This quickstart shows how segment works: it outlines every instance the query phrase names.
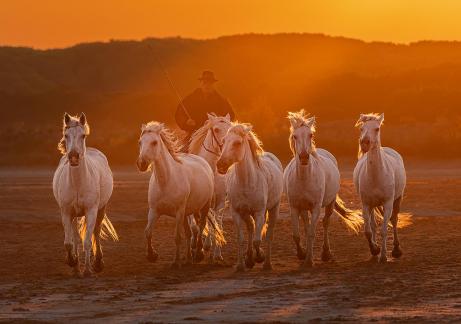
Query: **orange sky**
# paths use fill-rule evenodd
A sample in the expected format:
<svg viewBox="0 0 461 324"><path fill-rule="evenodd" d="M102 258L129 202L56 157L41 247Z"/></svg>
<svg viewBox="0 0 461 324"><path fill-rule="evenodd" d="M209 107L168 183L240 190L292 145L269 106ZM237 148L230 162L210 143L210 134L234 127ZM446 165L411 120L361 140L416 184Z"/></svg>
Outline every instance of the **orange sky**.
<svg viewBox="0 0 461 324"><path fill-rule="evenodd" d="M180 35L184 37L207 38L240 33L256 32L265 33L288 32L308 32L347 36L367 40L381 40L399 42L406 42L424 39L461 40L461 1L455 0L246 0L170 0L166 1L142 0L1 0L0 9L0 45L23 45L39 48L62 47L81 42L115 39L140 39L151 36L156 37L175 36Z"/></svg>

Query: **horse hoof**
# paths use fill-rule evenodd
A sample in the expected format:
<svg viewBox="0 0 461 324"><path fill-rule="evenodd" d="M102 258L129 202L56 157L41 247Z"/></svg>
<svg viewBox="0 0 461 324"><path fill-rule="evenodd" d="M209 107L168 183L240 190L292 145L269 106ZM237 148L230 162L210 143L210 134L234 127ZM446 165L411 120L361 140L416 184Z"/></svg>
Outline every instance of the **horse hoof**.
<svg viewBox="0 0 461 324"><path fill-rule="evenodd" d="M236 271L237 273L242 272L246 271L245 270L245 266L241 264L238 264L236 267Z"/></svg>
<svg viewBox="0 0 461 324"><path fill-rule="evenodd" d="M381 251L380 247L377 245L373 245L375 246L370 246L370 251L373 256L374 256L378 255Z"/></svg>
<svg viewBox="0 0 461 324"><path fill-rule="evenodd" d="M158 258L158 253L154 251L150 252L148 252L147 256L147 260L152 263L156 262Z"/></svg>
<svg viewBox="0 0 461 324"><path fill-rule="evenodd" d="M399 258L401 257L403 253L399 246L394 246L393 250L392 251L392 256L395 258Z"/></svg>
<svg viewBox="0 0 461 324"><path fill-rule="evenodd" d="M104 269L104 263L102 259L96 259L94 263L92 264L93 270L94 272L99 273Z"/></svg>
<svg viewBox="0 0 461 324"><path fill-rule="evenodd" d="M245 257L245 264L247 268L251 268L250 269L254 267L255 263L253 259L254 258Z"/></svg>
<svg viewBox="0 0 461 324"><path fill-rule="evenodd" d="M299 260L305 260L306 256L306 250L303 248L299 249L297 251L297 256Z"/></svg>
<svg viewBox="0 0 461 324"><path fill-rule="evenodd" d="M273 270L272 265L271 263L264 263L263 268L264 271L271 271Z"/></svg>
<svg viewBox="0 0 461 324"><path fill-rule="evenodd" d="M66 256L65 262L68 266L73 267L77 266L78 262L78 257L70 253L69 252Z"/></svg>
<svg viewBox="0 0 461 324"><path fill-rule="evenodd" d="M204 252L203 249L200 249L196 251L194 255L194 263L199 263L203 260L205 255L204 256Z"/></svg>
<svg viewBox="0 0 461 324"><path fill-rule="evenodd" d="M255 260L257 263L261 263L265 261L265 256L262 251L260 253L256 254Z"/></svg>
<svg viewBox="0 0 461 324"><path fill-rule="evenodd" d="M386 256L384 255L379 258L379 262L385 264L383 263L387 263L387 261L388 261Z"/></svg>
<svg viewBox="0 0 461 324"><path fill-rule="evenodd" d="M333 257L330 250L323 249L321 257L323 262L327 262L331 260L332 260Z"/></svg>

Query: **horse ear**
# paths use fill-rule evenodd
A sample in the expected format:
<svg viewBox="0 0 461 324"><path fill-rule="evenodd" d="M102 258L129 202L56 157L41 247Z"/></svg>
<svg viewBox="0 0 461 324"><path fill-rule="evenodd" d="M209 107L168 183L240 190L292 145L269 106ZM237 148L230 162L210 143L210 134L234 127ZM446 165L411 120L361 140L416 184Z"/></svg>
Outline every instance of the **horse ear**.
<svg viewBox="0 0 461 324"><path fill-rule="evenodd" d="M312 117L307 120L307 126L310 128L315 126L315 122L316 122L315 116Z"/></svg>
<svg viewBox="0 0 461 324"><path fill-rule="evenodd" d="M383 113L379 116L378 120L380 124L382 124L384 120L384 113Z"/></svg>
<svg viewBox="0 0 461 324"><path fill-rule="evenodd" d="M229 113L228 112L225 116L225 118L229 121L231 121L231 117Z"/></svg>
<svg viewBox="0 0 461 324"><path fill-rule="evenodd" d="M141 130L144 131L146 129L147 125L143 123L141 126Z"/></svg>
<svg viewBox="0 0 461 324"><path fill-rule="evenodd" d="M86 121L86 116L84 112L82 112L79 118L79 121L81 125L85 125L87 120Z"/></svg>
<svg viewBox="0 0 461 324"><path fill-rule="evenodd" d="M208 120L211 121L214 119L214 115L209 113L207 113Z"/></svg>
<svg viewBox="0 0 461 324"><path fill-rule="evenodd" d="M291 115L289 115L288 118L292 128L295 129L298 127L298 122L295 118L291 118Z"/></svg>
<svg viewBox="0 0 461 324"><path fill-rule="evenodd" d="M364 114L360 114L360 116L358 120L356 122L355 127L358 127L362 124L363 120L363 119L365 116Z"/></svg>
<svg viewBox="0 0 461 324"><path fill-rule="evenodd" d="M69 124L67 123L69 123L71 119L70 115L66 112L65 111L64 118L64 124L67 125Z"/></svg>

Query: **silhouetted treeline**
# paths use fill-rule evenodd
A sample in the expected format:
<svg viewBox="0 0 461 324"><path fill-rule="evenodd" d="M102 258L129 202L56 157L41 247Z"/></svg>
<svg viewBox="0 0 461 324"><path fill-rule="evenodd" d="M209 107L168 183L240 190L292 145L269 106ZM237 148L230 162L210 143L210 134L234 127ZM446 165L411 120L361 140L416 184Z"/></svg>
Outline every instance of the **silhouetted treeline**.
<svg viewBox="0 0 461 324"><path fill-rule="evenodd" d="M287 111L303 108L317 116L318 126L317 144L340 156L352 156L356 155L358 133L353 127L360 112L385 112L386 119L383 131L383 144L393 146L406 156L433 157L435 152L440 157L461 157L461 42L420 42L408 45L397 45L389 43L367 43L357 40L309 34L281 34L277 35L247 35L224 37L212 40L194 40L177 38L83 44L69 48L42 51L25 48L0 47L0 136L0 165L56 164L59 154L55 147L60 138L61 119L64 111L74 114L85 110L92 129L88 144L102 149L113 164L128 164L136 159L140 123L152 120L159 120L171 125L177 101L157 63L156 55L168 71L182 95L195 89L201 70L212 69L220 80L217 87L234 105L239 120L253 123L266 148L278 154L286 161L290 155L287 143L288 123L285 117Z"/></svg>

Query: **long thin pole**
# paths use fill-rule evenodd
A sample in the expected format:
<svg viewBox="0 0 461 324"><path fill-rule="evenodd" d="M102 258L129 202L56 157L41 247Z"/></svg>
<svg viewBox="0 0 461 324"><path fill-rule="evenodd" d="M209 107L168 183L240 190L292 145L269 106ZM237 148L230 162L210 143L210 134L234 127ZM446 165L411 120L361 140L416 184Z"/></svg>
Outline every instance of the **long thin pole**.
<svg viewBox="0 0 461 324"><path fill-rule="evenodd" d="M148 46L152 53L153 53L158 65L164 74L171 88L177 97L182 108L188 119L192 119L188 111L183 102L183 101L182 97L172 81L167 71L164 67L158 56L156 54L152 48L150 44Z"/></svg>

